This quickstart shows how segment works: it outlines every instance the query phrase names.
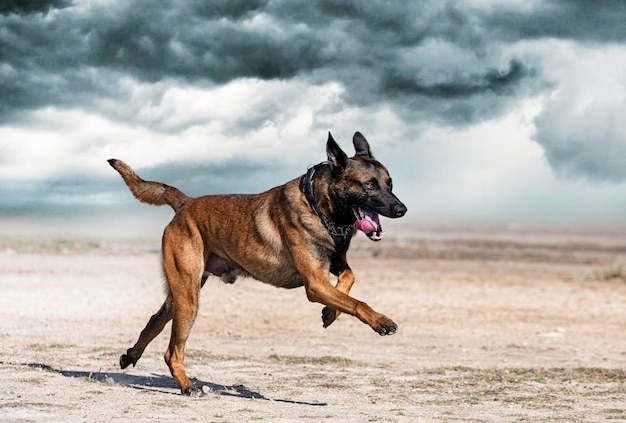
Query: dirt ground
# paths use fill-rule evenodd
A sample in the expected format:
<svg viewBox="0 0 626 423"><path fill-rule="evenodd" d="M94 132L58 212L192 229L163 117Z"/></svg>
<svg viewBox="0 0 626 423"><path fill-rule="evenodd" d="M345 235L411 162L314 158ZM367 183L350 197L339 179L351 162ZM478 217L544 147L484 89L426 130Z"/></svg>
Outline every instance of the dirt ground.
<svg viewBox="0 0 626 423"><path fill-rule="evenodd" d="M282 290L245 278L229 286L212 277L203 289L200 312L187 345L186 369L196 383L207 387L208 394L200 399L181 396L162 358L169 338L169 327L149 346L135 368L119 370L118 357L132 345L143 327L165 298L156 239L80 239L0 237L0 421L13 422L144 422L165 421L241 422L601 422L626 418L626 229L569 230L565 231L408 229L398 226L388 230L385 240L376 244L359 235L348 258L358 278L352 294L399 323L395 336L382 337L353 317L342 315L329 329L322 329L321 305L309 303L302 289Z"/></svg>

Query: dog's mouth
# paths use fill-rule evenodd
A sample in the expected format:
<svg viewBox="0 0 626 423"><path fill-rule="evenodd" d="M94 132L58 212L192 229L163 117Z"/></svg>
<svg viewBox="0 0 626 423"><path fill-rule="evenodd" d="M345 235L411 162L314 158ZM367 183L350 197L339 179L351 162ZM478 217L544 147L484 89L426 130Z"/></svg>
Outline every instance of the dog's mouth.
<svg viewBox="0 0 626 423"><path fill-rule="evenodd" d="M380 241L383 237L383 231L379 219L379 215L375 212L358 206L354 206L353 210L356 220L353 226L355 229L363 231L372 241Z"/></svg>

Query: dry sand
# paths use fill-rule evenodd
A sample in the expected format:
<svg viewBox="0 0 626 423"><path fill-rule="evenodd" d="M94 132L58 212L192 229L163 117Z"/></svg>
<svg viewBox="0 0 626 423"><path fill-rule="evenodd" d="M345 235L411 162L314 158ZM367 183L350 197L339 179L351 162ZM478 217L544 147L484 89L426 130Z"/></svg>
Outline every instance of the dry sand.
<svg viewBox="0 0 626 423"><path fill-rule="evenodd" d="M358 235L348 259L358 278L352 294L399 323L396 335L382 338L352 316L342 315L329 329L322 329L321 305L308 303L303 289L282 290L245 278L229 286L212 277L203 289L200 312L187 345L186 365L189 376L212 391L203 398L181 397L162 358L169 338L169 327L149 346L135 368L119 370L118 356L134 343L141 329L163 301L163 283L155 240L22 239L16 236L0 238L0 422L212 421L217 422L602 422L626 419L626 268L626 234L624 230L580 231L505 231L413 230L393 226L381 243L373 243Z"/></svg>

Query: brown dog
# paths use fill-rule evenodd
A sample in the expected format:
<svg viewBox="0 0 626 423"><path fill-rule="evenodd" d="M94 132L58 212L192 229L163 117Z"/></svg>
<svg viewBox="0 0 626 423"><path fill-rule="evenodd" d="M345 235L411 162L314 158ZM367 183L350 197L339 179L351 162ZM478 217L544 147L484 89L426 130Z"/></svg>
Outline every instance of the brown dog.
<svg viewBox="0 0 626 423"><path fill-rule="evenodd" d="M138 200L155 205L169 204L175 210L175 215L164 231L162 242L163 266L169 289L168 297L158 312L152 316L135 345L119 358L122 369L138 361L147 345L158 335L169 320L173 320L171 338L165 358L173 377L184 395L195 395L198 391L186 374L183 363L185 344L197 314L199 293L208 275L220 276L224 282L233 283L238 275L249 276L277 287L288 288L305 287L307 299L326 305L322 312L323 325L328 328L342 311L357 317L381 335L394 334L398 327L391 319L375 311L365 303L348 296L355 276L345 260L351 238L359 228L372 240L381 240L382 230L378 215L396 218L404 215L408 209L392 192L392 181L385 167L373 158L367 141L358 131L352 139L357 154L350 159L329 134L326 148L328 160L310 168L306 174L265 192L254 195L213 195L191 198L175 188L161 183L144 181L127 164L115 159L109 160ZM329 279L329 272L339 277L334 287Z"/></svg>

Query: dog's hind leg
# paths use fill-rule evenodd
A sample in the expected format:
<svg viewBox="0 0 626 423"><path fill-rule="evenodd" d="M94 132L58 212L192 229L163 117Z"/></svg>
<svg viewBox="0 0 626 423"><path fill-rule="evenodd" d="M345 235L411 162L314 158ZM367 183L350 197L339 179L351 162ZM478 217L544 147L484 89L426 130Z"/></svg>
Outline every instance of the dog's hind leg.
<svg viewBox="0 0 626 423"><path fill-rule="evenodd" d="M339 273L336 289L345 294L349 293L355 281L354 274L351 269L347 268ZM332 308L326 305L322 310L323 327L326 328L332 324L341 313L341 311Z"/></svg>
<svg viewBox="0 0 626 423"><path fill-rule="evenodd" d="M121 355L120 360L120 365L123 370L131 364L135 366L148 344L162 331L164 327L172 318L172 312L171 297L169 295L157 313L152 316L146 326L142 331L137 341L133 347L127 350L126 354Z"/></svg>
<svg viewBox="0 0 626 423"><path fill-rule="evenodd" d="M164 357L173 377L180 388L183 395L194 395L199 391L187 376L184 365L184 355L185 345L198 311L201 282L205 263L203 257L201 240L197 242L193 239L189 239L185 242L170 242L164 237L163 250L163 263L165 274L169 284L172 298L172 325L169 346ZM171 238L176 239L176 233Z"/></svg>
<svg viewBox="0 0 626 423"><path fill-rule="evenodd" d="M161 333L164 327L172 318L172 312L171 295L169 295L157 313L152 316L146 326L142 331L138 340L135 345L127 350L127 353L120 356L120 365L123 370L131 364L135 366L137 362L141 357L148 344L157 336ZM206 269L201 278L201 287L203 287L208 277L211 273ZM229 283L234 282L235 277Z"/></svg>

